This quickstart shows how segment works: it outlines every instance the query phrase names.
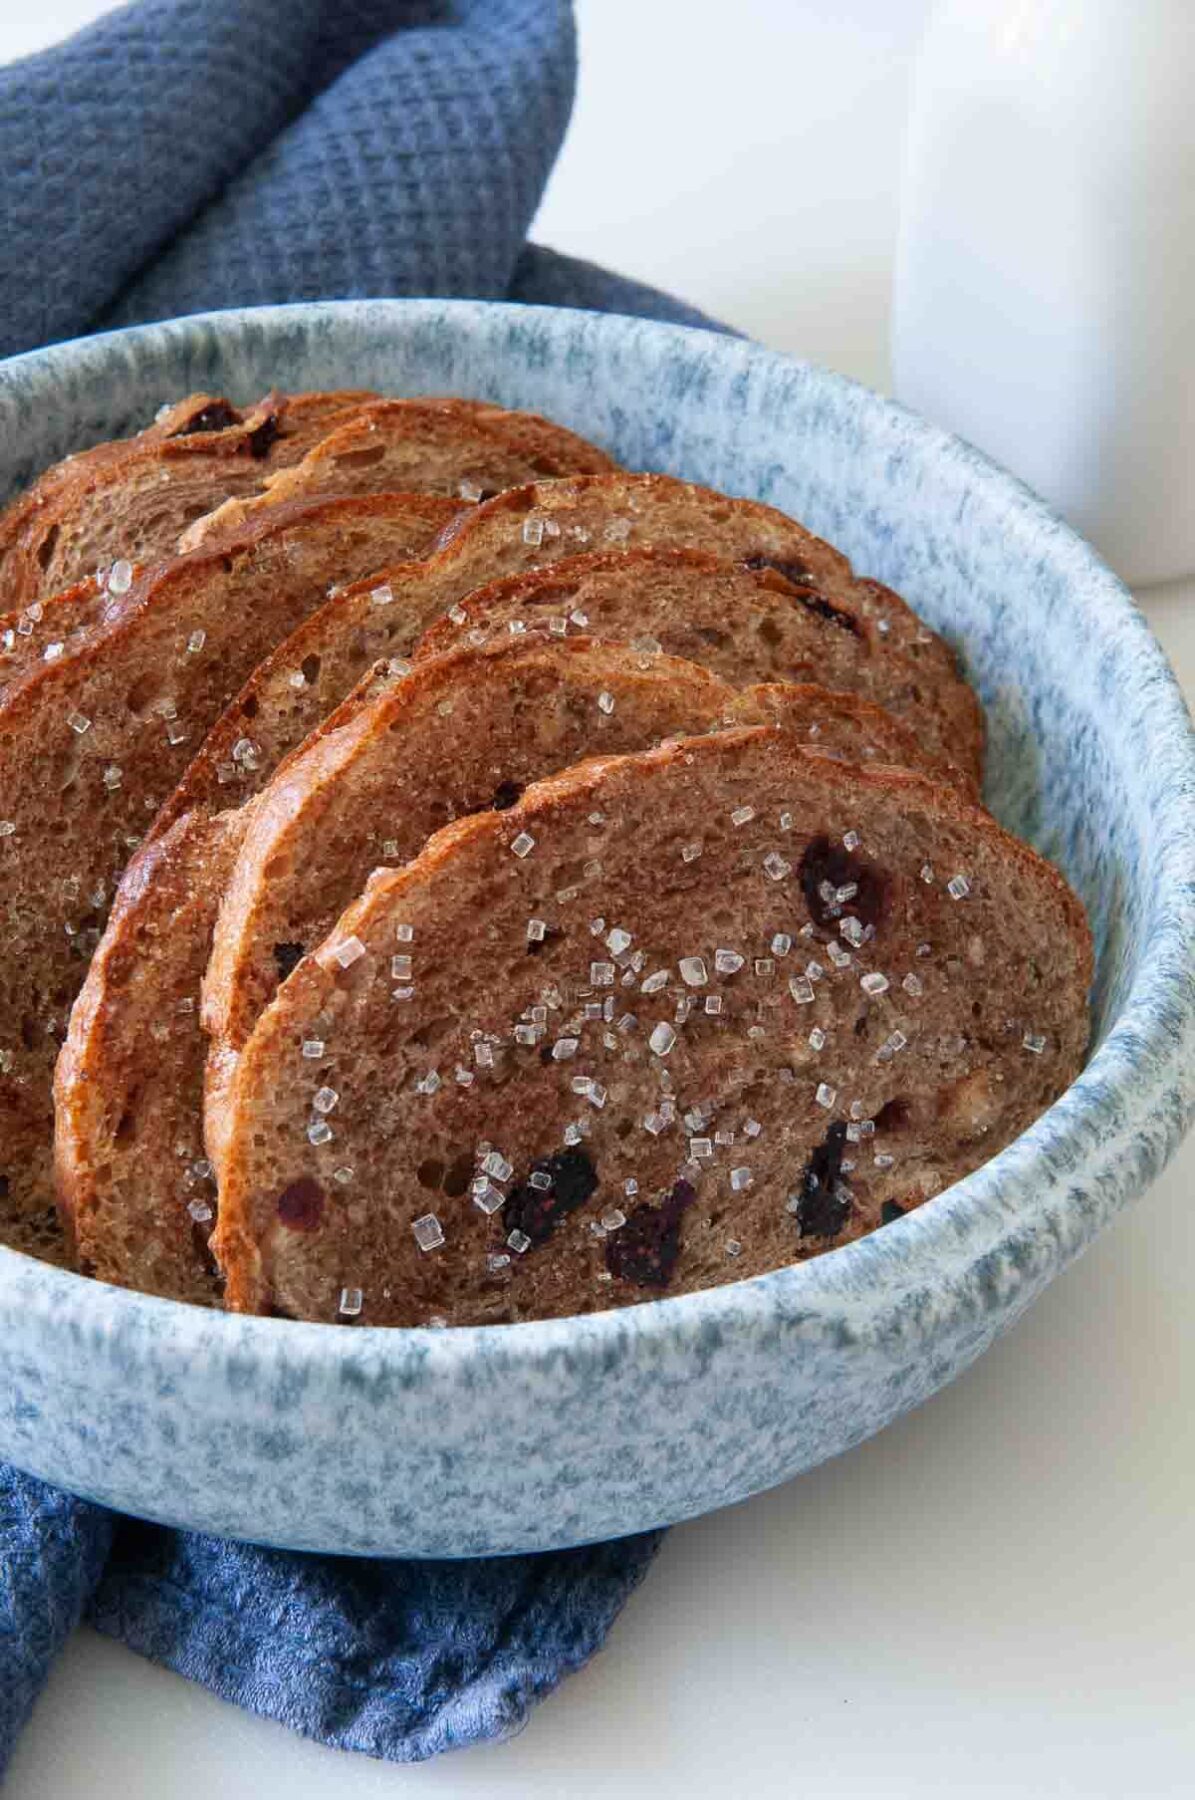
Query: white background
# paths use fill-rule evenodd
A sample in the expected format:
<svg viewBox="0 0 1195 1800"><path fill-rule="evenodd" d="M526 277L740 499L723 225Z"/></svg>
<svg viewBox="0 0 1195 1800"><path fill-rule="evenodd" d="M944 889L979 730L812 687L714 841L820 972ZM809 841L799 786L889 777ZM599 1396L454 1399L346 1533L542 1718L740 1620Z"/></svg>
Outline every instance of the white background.
<svg viewBox="0 0 1195 1800"><path fill-rule="evenodd" d="M974 1370L916 1414L841 1460L757 1501L674 1531L603 1655L541 1708L520 1740L406 1771L328 1752L239 1712L110 1644L80 1633L57 1669L17 1754L7 1790L15 1800L127 1799L441 1800L672 1799L924 1800L939 1796L1157 1800L1195 1792L1195 1556L1192 1551L1195 1240L1195 1140L1144 1202L1111 1230ZM887 376L886 319L907 77L926 0L580 0L584 73L572 132L535 230L539 239L661 284L769 342L883 387ZM38 46L102 10L95 0L52 1L24 19L0 11L0 58ZM1195 695L1195 583L1146 596L1146 609Z"/></svg>

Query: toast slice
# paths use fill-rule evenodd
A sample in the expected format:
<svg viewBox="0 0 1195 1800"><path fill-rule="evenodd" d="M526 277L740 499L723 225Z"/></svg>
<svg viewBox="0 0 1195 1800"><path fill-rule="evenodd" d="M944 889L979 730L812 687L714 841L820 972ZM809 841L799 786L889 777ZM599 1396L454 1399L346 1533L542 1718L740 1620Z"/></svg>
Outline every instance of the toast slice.
<svg viewBox="0 0 1195 1800"><path fill-rule="evenodd" d="M435 492L475 502L534 479L612 472L619 466L601 450L576 434L536 415L468 402L400 399L379 402L361 409L309 450L301 461L267 477L260 494L229 499L188 528L179 543L180 550L192 548L212 534L238 525L270 506L324 494L359 494L410 489Z"/></svg>
<svg viewBox="0 0 1195 1800"><path fill-rule="evenodd" d="M262 1011L299 959L321 941L376 867L405 865L440 826L477 811L510 807L527 784L592 755L644 749L664 738L775 718L800 739L824 740L851 759L917 760L917 745L878 708L813 687L766 687L738 692L697 665L577 638L566 642L514 642L428 661L337 730L324 734L284 767L262 795L221 904L204 992L204 1023L212 1042L208 1109ZM219 1131L209 1129L210 1152L219 1167Z"/></svg>
<svg viewBox="0 0 1195 1800"><path fill-rule="evenodd" d="M231 1082L216 1249L233 1309L372 1324L483 1323L584 1313L751 1276L846 1242L918 1206L1009 1143L1077 1073L1086 1043L1091 943L1081 906L1054 869L953 792L912 773L845 766L800 748L782 730L756 726L587 763L531 787L513 808L447 825L404 870L376 874L324 943L293 972L255 1028Z"/></svg>
<svg viewBox="0 0 1195 1800"><path fill-rule="evenodd" d="M381 657L395 658L400 670L424 631L479 586L590 550L595 540L610 546L681 545L772 572L803 594L803 609L813 616L839 615L842 636L854 635L847 619L917 665L924 694L949 693L956 718L947 748L950 760L977 782L982 770L983 718L977 699L960 680L953 653L897 596L853 575L845 558L773 508L725 496L663 476L618 474L549 482L509 491L462 514L425 565L385 569L375 579L347 587L265 660L214 729L161 814L159 830L195 807L226 804L230 780L243 798L259 791L283 757L303 741ZM253 746L254 767L235 769L231 750L246 737Z"/></svg>
<svg viewBox="0 0 1195 1800"><path fill-rule="evenodd" d="M202 1140L202 1081L207 1041L201 1028L200 995L215 901L229 877L251 807L214 818L194 814L137 853L126 871L105 930L74 1007L56 1070L54 1152L58 1202L75 1266L82 1272L145 1292L205 1305L219 1304L220 1284L207 1248L215 1206L215 1183Z"/></svg>
<svg viewBox="0 0 1195 1800"><path fill-rule="evenodd" d="M205 551L158 566L105 609L104 622L81 635L73 651L43 664L9 689L0 708L0 898L7 924L6 955L0 971L0 1120L7 1119L6 1089L21 1090L11 1101L13 1129L0 1138L0 1177L9 1184L10 1211L41 1213L50 1201L50 1084L55 1055L122 870L207 729L266 649L323 600L333 578L364 570L392 554L417 551L441 529L453 504L429 495L335 500L285 509Z"/></svg>
<svg viewBox="0 0 1195 1800"><path fill-rule="evenodd" d="M188 815L142 851L131 865L73 1014L56 1079L56 1166L61 1202L71 1220L80 1268L111 1281L183 1299L202 1300L212 1291L202 1239L215 1202L209 1179L216 1154L221 1079L261 1005L300 954L304 935L316 942L378 862L404 860L445 817L489 803L505 781L554 768L597 745L642 747L669 732L713 729L723 720L783 711L792 730L818 728L848 750L899 753L908 738L874 707L817 690L760 689L758 705L697 668L669 659L636 659L622 649L569 643L513 645L447 656L371 701L369 681L359 702L293 758L261 797L236 813ZM222 895L225 908L206 987L205 1025L213 1033L211 1143L203 1135L204 1050L193 1009Z"/></svg>
<svg viewBox="0 0 1195 1800"><path fill-rule="evenodd" d="M358 396L332 393L294 396L271 394L244 412L218 397L197 396L169 410L145 432L130 440L97 446L49 470L10 506L0 527L0 607L17 614L101 569L150 562L173 551L180 531L229 493L257 491L267 471L287 466L356 407Z"/></svg>
<svg viewBox="0 0 1195 1800"><path fill-rule="evenodd" d="M958 675L927 678L922 663L876 628L878 623L856 604L843 600L832 607L772 568L748 569L699 550L646 548L616 553L594 553L490 583L476 590L433 625L416 647L412 659L534 631L565 637L579 630L591 638L660 647L669 654L701 663L738 686L748 681L814 682L828 688L858 693L906 723L950 779L968 779L952 766L950 752L971 739L975 698Z"/></svg>

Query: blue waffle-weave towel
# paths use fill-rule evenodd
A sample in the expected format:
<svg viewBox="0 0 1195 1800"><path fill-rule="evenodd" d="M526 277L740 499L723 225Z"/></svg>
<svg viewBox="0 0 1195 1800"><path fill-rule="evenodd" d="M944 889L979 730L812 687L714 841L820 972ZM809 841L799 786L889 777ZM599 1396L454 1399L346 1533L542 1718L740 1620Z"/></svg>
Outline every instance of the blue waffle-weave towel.
<svg viewBox="0 0 1195 1800"><path fill-rule="evenodd" d="M57 48L0 70L0 149L5 230L0 234L0 353L9 354L98 329L215 308L328 297L429 295L506 298L706 323L699 314L646 287L525 242L568 119L575 76L574 30L568 0L163 0L138 0ZM558 1554L475 1562L357 1562L253 1548L132 1523L0 1468L0 1772L61 1644L80 1618L231 1700L330 1744L404 1761L513 1732L535 1702L594 1652L655 1551L655 1535Z"/></svg>

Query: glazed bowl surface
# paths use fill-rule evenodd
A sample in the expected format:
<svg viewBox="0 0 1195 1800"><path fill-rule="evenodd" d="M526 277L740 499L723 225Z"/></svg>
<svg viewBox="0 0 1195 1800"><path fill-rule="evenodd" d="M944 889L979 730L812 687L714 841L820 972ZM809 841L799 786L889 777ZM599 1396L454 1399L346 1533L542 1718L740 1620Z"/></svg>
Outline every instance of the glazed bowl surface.
<svg viewBox="0 0 1195 1800"><path fill-rule="evenodd" d="M1195 743L1185 705L1163 656L1123 587L1083 543L1016 482L959 441L843 379L731 338L619 317L468 302L371 300L204 315L57 346L0 364L0 496L70 449L139 428L163 401L200 388L245 401L266 388L372 387L397 394L457 392L543 412L597 440L628 466L671 472L782 507L845 549L860 570L898 588L957 647L986 707L989 730L988 804L1064 870L1087 906L1097 946L1092 1055L1081 1077L1027 1133L977 1172L899 1223L817 1260L700 1294L564 1321L449 1331L354 1329L217 1315L90 1282L0 1249L0 1457L121 1510L192 1528L296 1548L366 1554L449 1556L563 1546L691 1517L782 1481L866 1438L963 1371L1121 1207L1141 1194L1176 1147L1195 1109Z"/></svg>

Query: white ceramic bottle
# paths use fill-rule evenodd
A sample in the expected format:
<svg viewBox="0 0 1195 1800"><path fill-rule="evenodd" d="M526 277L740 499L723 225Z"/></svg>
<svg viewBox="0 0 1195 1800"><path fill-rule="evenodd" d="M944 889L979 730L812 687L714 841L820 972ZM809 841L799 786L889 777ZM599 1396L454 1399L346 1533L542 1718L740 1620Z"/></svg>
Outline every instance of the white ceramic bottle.
<svg viewBox="0 0 1195 1800"><path fill-rule="evenodd" d="M1195 0L942 0L931 18L914 81L893 310L893 391L909 405L978 445L1046 496L1127 579L1143 584L1195 571Z"/></svg>

